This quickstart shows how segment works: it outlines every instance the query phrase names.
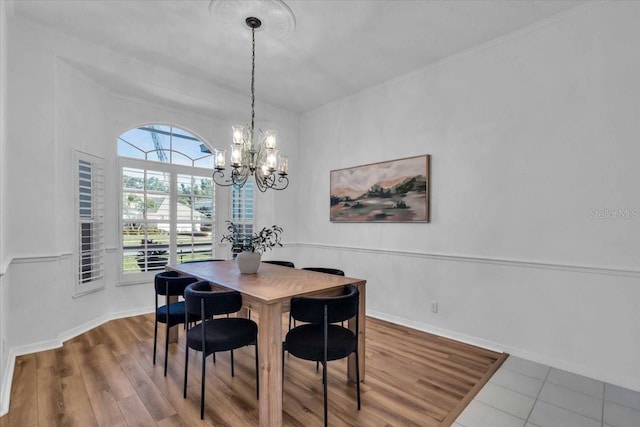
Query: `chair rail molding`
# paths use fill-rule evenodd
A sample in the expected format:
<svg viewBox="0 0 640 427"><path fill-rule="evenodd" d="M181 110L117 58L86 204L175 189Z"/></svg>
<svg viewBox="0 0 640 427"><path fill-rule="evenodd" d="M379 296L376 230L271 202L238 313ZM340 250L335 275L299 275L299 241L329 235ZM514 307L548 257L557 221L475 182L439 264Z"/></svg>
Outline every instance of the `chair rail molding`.
<svg viewBox="0 0 640 427"><path fill-rule="evenodd" d="M62 254L44 255L27 256L19 257L10 257L2 261L0 265L0 277L5 275L7 270L11 264L25 264L32 263L53 262L57 262L72 257L73 253L60 253Z"/></svg>
<svg viewBox="0 0 640 427"><path fill-rule="evenodd" d="M580 273L640 278L640 270L601 266L590 266L574 264L550 263L532 260L522 260L503 258L437 253L393 250L380 248L369 248L353 246L333 245L313 243L299 243L287 243L285 247L300 248L306 248L328 250L336 250L407 257L412 257L453 262L459 262L489 264L519 268L528 268L565 271Z"/></svg>
<svg viewBox="0 0 640 427"><path fill-rule="evenodd" d="M60 253L62 254L46 255L39 255L24 257L13 257L9 263L10 264L24 264L31 263L52 262L56 262L65 259L71 258L74 255L71 253Z"/></svg>

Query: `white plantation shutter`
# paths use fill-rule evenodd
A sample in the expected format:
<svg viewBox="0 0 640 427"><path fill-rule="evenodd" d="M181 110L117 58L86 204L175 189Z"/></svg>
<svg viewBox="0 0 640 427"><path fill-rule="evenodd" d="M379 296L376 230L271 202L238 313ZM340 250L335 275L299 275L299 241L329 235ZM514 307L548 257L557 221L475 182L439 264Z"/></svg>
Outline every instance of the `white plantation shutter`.
<svg viewBox="0 0 640 427"><path fill-rule="evenodd" d="M80 295L88 293L104 287L104 171L102 159L76 150L75 156L76 170L75 176L76 180L77 246L77 276L75 294Z"/></svg>

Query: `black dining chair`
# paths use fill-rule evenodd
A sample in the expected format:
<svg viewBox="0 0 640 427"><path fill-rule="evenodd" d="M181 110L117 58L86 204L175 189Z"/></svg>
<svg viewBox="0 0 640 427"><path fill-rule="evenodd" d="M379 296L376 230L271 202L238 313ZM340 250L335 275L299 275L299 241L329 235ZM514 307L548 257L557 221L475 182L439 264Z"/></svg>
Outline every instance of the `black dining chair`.
<svg viewBox="0 0 640 427"><path fill-rule="evenodd" d="M263 261L263 262L271 264L283 266L293 268L295 268L295 266L293 262L289 261L282 261L276 260L270 261L272 260L268 261Z"/></svg>
<svg viewBox="0 0 640 427"><path fill-rule="evenodd" d="M305 267L301 270L313 271L328 274L336 275L341 276L345 276L345 274L343 270L338 269L334 268L320 267ZM289 320L289 324L288 328L290 331L291 327L292 317L291 318L291 313L290 311ZM294 326L296 326L296 323L294 319Z"/></svg>
<svg viewBox="0 0 640 427"><path fill-rule="evenodd" d="M184 294L186 305L186 317L185 321L187 325L185 355L184 399L187 395L188 362L189 348L194 349L202 353L201 400L201 420L204 416L205 383L206 357L210 354L223 351L230 351L231 375L234 376L234 355L233 350L249 345L255 345L256 389L257 397L259 388L258 361L257 324L249 319L238 317L228 317L212 318L215 315L235 313L242 308L242 295L236 291L212 291L209 283L205 281L200 281L190 285L185 289ZM190 323L196 319L205 319L191 328Z"/></svg>
<svg viewBox="0 0 640 427"><path fill-rule="evenodd" d="M304 270L319 272L327 274L337 275L341 276L345 276L345 274L343 270L338 269L334 268L320 267L305 267L301 269Z"/></svg>
<svg viewBox="0 0 640 427"><path fill-rule="evenodd" d="M184 301L177 301L178 297L183 296L185 288L190 284L196 282L196 278L189 276L180 276L178 272L172 271L164 271L156 274L154 279L155 293L155 311L154 334L153 363L155 366L156 360L158 323L163 323L166 325L165 344L164 376L167 376L169 337L169 328L185 322L185 305ZM159 307L159 296L165 296L165 304ZM176 301L171 302L171 298L175 299Z"/></svg>
<svg viewBox="0 0 640 427"><path fill-rule="evenodd" d="M292 355L305 360L320 362L323 367L324 413L324 425L327 426L327 415L328 411L327 398L327 362L344 358L355 352L357 400L358 411L361 407L358 350L359 316L359 290L353 285L347 285L344 289L344 294L333 297L292 297L291 302L291 314L293 318L307 323L293 328L286 334L282 352L283 376L284 382L284 371L285 351ZM355 317L355 331L336 324Z"/></svg>

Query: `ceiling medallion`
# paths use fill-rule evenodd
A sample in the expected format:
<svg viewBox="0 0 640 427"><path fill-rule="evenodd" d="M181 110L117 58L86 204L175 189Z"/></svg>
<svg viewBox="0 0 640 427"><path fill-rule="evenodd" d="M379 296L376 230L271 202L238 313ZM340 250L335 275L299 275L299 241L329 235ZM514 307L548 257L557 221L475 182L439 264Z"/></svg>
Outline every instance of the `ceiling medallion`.
<svg viewBox="0 0 640 427"><path fill-rule="evenodd" d="M287 37L294 32L296 24L296 20L294 15L290 8L281 0L211 0L209 7L210 12L219 19L220 23L232 26L245 25L245 21L247 17L254 17L261 21L262 25L255 30L260 31L268 34L272 37L282 39Z"/></svg>

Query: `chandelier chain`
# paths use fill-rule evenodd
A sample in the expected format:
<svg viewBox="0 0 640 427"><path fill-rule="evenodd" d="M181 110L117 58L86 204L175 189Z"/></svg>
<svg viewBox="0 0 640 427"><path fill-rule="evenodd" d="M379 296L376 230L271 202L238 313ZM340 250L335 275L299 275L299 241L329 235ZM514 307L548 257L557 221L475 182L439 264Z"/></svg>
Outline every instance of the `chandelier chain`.
<svg viewBox="0 0 640 427"><path fill-rule="evenodd" d="M256 28L252 27L252 63L251 86L251 102L252 100L251 107L251 138L253 142L254 130L255 106L255 29Z"/></svg>

